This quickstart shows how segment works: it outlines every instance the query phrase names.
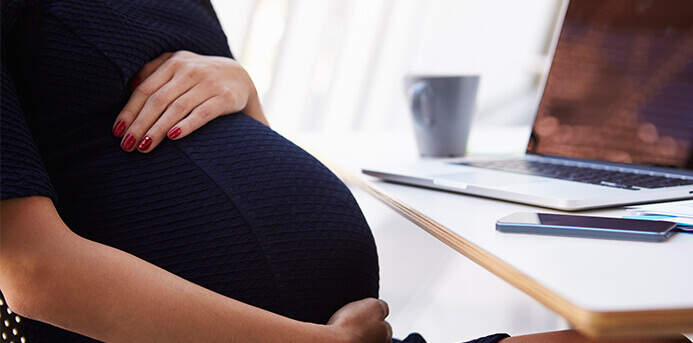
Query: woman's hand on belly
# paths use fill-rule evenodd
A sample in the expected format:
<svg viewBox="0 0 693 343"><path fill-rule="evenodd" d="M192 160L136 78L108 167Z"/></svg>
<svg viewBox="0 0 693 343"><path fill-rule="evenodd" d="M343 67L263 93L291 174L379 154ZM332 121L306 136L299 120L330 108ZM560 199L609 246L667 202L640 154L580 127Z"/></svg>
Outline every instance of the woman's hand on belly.
<svg viewBox="0 0 693 343"><path fill-rule="evenodd" d="M379 343L392 342L392 328L385 320L389 313L389 308L386 302L372 298L368 298L347 304L335 313L333 315L326 326L334 330L334 337L346 338L350 342L377 342Z"/></svg>
<svg viewBox="0 0 693 343"><path fill-rule="evenodd" d="M167 136L171 139L179 139L184 137L218 116L241 111L268 126L268 124L261 107L256 89L248 74L238 62L230 58L214 56L204 56L186 51L180 51L173 53L165 53L145 65L132 82L133 94L114 122L113 133L116 137L122 137L121 147L126 151L150 152Z"/></svg>

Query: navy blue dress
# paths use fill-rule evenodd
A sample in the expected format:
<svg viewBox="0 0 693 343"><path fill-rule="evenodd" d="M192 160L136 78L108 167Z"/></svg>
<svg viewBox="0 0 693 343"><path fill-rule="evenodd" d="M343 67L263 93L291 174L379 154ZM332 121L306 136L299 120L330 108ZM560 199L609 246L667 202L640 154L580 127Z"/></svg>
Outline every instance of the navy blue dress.
<svg viewBox="0 0 693 343"><path fill-rule="evenodd" d="M143 65L165 52L188 50L200 54L232 57L225 36L209 2L200 0L74 0L14 1L3 1L2 55L1 190L2 199L39 195L52 198L63 220L77 235L123 250L217 293L302 321L325 323L334 312L350 301L378 296L378 261L372 234L359 208L346 186L318 161L270 129L240 112L219 117L182 140L165 140L149 154L123 152L111 131L114 120L130 96L128 84ZM89 342L93 340L39 322L23 320L23 329L28 342Z"/></svg>
<svg viewBox="0 0 693 343"><path fill-rule="evenodd" d="M325 323L338 308L353 300L378 296L378 262L373 237L360 210L347 188L317 160L262 124L240 113L222 116L182 140L164 142L149 154L123 152L110 131L116 116L130 96L128 81L148 62L167 51L189 50L201 54L231 57L226 38L208 2L188 0L126 1L47 1L25 3L8 31L3 30L2 97L2 199L34 195L50 196L66 224L80 236L123 250L215 292L298 320ZM47 325L24 321L28 342L88 341Z"/></svg>

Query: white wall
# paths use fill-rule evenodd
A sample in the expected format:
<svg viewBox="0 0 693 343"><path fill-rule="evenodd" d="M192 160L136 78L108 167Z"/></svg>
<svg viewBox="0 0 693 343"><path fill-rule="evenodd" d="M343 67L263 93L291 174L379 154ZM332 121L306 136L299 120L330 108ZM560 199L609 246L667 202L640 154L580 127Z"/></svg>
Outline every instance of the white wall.
<svg viewBox="0 0 693 343"><path fill-rule="evenodd" d="M230 1L214 0L214 5L225 29L234 53L249 71L261 93L267 116L274 127L280 131L297 132L316 130L388 130L408 127L409 120L402 88L402 77L408 73L461 74L481 74L482 78L478 102L479 112L478 125L528 123L532 116L533 94L536 90L537 74L544 67L546 47L560 0L238 0Z"/></svg>

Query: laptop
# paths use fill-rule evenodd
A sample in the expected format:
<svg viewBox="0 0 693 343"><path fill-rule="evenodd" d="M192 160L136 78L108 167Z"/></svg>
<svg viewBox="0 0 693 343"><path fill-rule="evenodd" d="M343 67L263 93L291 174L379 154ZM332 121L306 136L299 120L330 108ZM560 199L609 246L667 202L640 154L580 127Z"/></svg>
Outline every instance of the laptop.
<svg viewBox="0 0 693 343"><path fill-rule="evenodd" d="M410 163L388 164L366 168L362 172L389 181L569 211L633 204L693 198L693 0L646 1L640 0L576 0L564 3L551 54L551 63L543 81L532 130L524 156L504 159L455 159L421 160Z"/></svg>

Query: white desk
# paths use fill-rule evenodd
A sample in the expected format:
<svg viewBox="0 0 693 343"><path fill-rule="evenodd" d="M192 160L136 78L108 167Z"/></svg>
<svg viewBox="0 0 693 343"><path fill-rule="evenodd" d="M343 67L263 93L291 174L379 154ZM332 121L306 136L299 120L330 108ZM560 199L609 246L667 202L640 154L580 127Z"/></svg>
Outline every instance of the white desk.
<svg viewBox="0 0 693 343"><path fill-rule="evenodd" d="M665 243L649 243L527 235L505 234L494 231L495 220L508 214L520 211L549 211L540 208L475 197L386 183L358 174L359 164L382 158L383 143L401 147L391 140L369 142L369 135L356 138L330 137L330 152L326 153L326 146L314 140L305 146L316 147L319 154L345 168L341 173L352 182L365 189L443 242L517 288L531 296L588 334L603 336L635 334L662 334L693 331L693 269L686 264L693 260L693 234L677 234ZM585 213L608 216L622 216L623 209L584 212Z"/></svg>
<svg viewBox="0 0 693 343"><path fill-rule="evenodd" d="M525 235L502 234L494 230L495 219L514 212L544 210L533 207L391 184L377 181L363 186L443 242L556 312L575 326L592 335L656 334L693 331L693 296L690 291L693 284L693 274L685 261L693 259L693 235L677 234L665 243L647 243ZM619 216L623 211L590 211L594 214Z"/></svg>

